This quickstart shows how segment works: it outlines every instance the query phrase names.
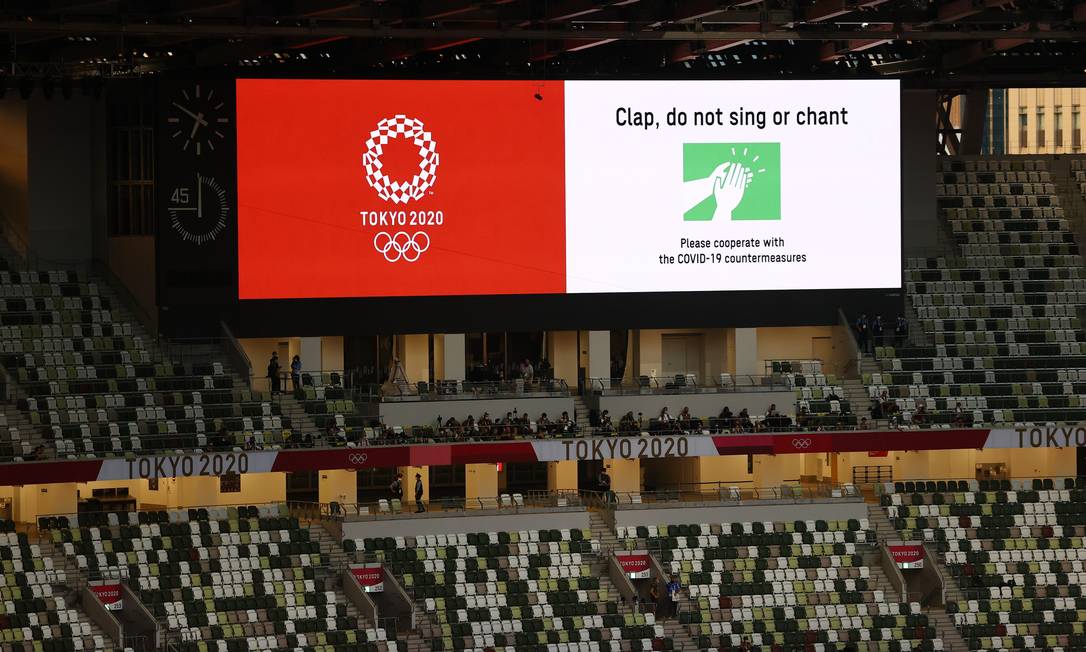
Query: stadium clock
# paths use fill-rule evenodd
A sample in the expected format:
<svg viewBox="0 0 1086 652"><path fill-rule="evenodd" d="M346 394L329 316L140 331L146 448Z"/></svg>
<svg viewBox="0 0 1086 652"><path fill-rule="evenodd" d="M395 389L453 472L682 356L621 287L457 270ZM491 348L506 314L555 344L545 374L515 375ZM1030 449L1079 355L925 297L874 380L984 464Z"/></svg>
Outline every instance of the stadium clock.
<svg viewBox="0 0 1086 652"><path fill-rule="evenodd" d="M217 97L214 89L202 89L200 84L196 84L190 88L182 88L179 95L171 100L166 118L168 132L172 141L179 144L182 151L191 152L200 157L206 152L211 152L226 139L225 129L230 121L227 107L228 103L225 98Z"/></svg>
<svg viewBox="0 0 1086 652"><path fill-rule="evenodd" d="M196 173L194 186L177 186L171 193L167 209L170 216L171 226L181 236L182 240L199 245L215 240L226 227L226 222L229 211L226 191L214 178Z"/></svg>

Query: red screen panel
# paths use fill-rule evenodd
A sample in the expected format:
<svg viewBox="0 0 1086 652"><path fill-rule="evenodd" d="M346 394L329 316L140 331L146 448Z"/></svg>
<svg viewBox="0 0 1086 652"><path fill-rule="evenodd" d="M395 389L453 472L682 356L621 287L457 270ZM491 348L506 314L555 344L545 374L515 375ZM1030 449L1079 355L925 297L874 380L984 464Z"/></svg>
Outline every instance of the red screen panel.
<svg viewBox="0 0 1086 652"><path fill-rule="evenodd" d="M563 83L557 82L477 81L237 80L239 298L254 299L531 294L562 293L566 290Z"/></svg>

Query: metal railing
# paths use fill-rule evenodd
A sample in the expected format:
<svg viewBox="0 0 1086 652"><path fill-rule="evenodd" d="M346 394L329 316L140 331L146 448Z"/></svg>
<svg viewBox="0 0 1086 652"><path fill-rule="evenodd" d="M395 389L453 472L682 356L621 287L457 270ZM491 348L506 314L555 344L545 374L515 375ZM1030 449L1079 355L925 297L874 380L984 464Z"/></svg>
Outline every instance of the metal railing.
<svg viewBox="0 0 1086 652"><path fill-rule="evenodd" d="M570 396L570 389L564 379L531 380L514 379L498 381L475 381L439 380L432 383L421 381L403 386L388 382L382 386L381 401L421 400L430 401L476 399L517 398L528 396L545 397L563 397Z"/></svg>
<svg viewBox="0 0 1086 652"><path fill-rule="evenodd" d="M752 391L791 391L792 389L785 378L779 375L743 375L721 374L710 382L700 381L687 375L677 375L669 377L643 376L633 379L592 377L587 379L588 391L605 396L656 394L666 395L675 394L705 394Z"/></svg>
<svg viewBox="0 0 1086 652"><path fill-rule="evenodd" d="M423 500L424 510L418 512L416 502L397 499L385 499L367 502L336 502L307 504L298 514L305 514L312 520L326 519L335 521L350 520L366 520L434 515L447 516L474 516L484 511L504 513L580 510L590 503L581 492L571 491L529 491L521 493L504 493L494 497L446 497Z"/></svg>
<svg viewBox="0 0 1086 652"><path fill-rule="evenodd" d="M614 504L619 508L646 504L708 502L738 503L749 501L787 503L799 503L832 501L857 502L864 500L862 495L850 489L849 485L789 483L771 487L759 487L743 486L744 481L730 482L714 482L683 484L653 491L631 492L618 492L613 494Z"/></svg>

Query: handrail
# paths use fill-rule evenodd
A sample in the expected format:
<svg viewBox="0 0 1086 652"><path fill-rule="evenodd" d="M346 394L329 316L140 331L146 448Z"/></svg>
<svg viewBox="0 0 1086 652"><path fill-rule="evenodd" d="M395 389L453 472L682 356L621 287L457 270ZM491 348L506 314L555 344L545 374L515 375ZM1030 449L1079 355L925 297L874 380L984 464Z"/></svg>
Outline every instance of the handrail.
<svg viewBox="0 0 1086 652"><path fill-rule="evenodd" d="M783 501L797 504L807 502L829 500L838 500L842 502L862 502L862 495L848 492L843 485L826 484L818 485L784 484L772 487L743 487L744 481L731 482L716 482L700 483L702 490L694 491L684 489L679 484L677 488L637 492L619 492L614 494L614 505L620 508L639 505L659 503L707 502L740 503L751 500L758 501ZM711 491L705 491L703 487L710 487Z"/></svg>
<svg viewBox="0 0 1086 652"><path fill-rule="evenodd" d="M672 382L679 376L670 377L642 376L631 382L626 382L624 378L591 377L586 379L589 391L605 396L620 395L675 395L690 394L739 393L755 391L791 391L792 387L784 377L779 375L736 375L724 373L711 382L693 384Z"/></svg>
<svg viewBox="0 0 1086 652"><path fill-rule="evenodd" d="M838 324L846 334L845 341L850 353L850 362L843 371L845 376L851 375L860 376L862 369L862 361L864 354L857 341L852 326L842 308L838 307ZM854 364L854 369L849 368Z"/></svg>
<svg viewBox="0 0 1086 652"><path fill-rule="evenodd" d="M252 387L251 378L253 373L251 361L238 340L234 335L225 320L220 320L220 326L224 339L228 345L225 351L234 369L248 383L250 390Z"/></svg>

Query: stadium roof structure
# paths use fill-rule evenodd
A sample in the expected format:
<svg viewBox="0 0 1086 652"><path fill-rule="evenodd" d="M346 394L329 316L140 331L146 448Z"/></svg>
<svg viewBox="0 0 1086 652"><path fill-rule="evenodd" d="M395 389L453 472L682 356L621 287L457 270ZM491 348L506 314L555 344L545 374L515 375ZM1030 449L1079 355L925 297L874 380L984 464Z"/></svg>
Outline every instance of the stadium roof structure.
<svg viewBox="0 0 1086 652"><path fill-rule="evenodd" d="M0 40L8 57L0 57L6 77L130 76L178 70L220 70L227 74L274 75L505 76L617 76L650 72L659 76L797 77L886 76L917 80L993 83L1067 84L1085 82L1086 0L488 0L10 0L0 3Z"/></svg>

